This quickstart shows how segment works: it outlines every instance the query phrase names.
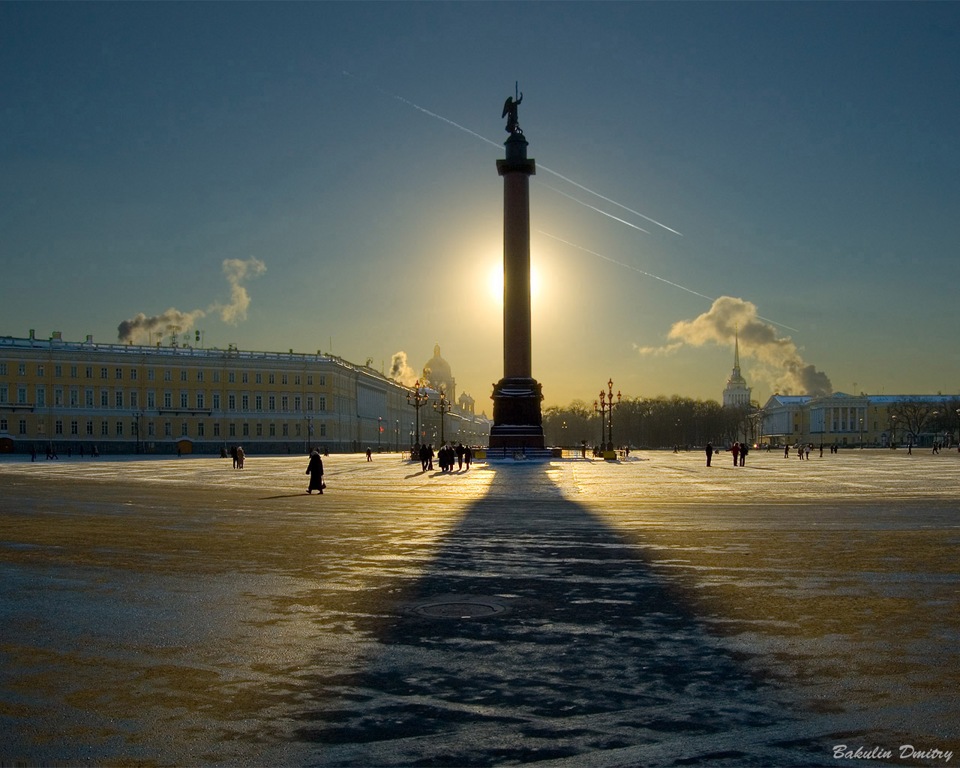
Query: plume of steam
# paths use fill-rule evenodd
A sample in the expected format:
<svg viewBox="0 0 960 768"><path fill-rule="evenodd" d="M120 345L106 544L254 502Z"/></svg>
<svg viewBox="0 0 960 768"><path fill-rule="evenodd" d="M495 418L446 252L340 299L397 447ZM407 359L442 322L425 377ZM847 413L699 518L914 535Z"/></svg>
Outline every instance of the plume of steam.
<svg viewBox="0 0 960 768"><path fill-rule="evenodd" d="M238 259L225 259L222 263L223 272L230 286L230 300L228 304L214 303L205 310L200 309L184 312L171 307L160 315L148 316L142 312L129 319L122 321L118 326L118 340L122 343L152 343L154 333L162 333L175 328L179 331L185 332L191 329L195 322L210 312L218 312L225 323L234 324L246 319L247 312L250 302L250 297L243 283L250 278L258 276L266 271L266 266L261 260L254 258L244 260Z"/></svg>
<svg viewBox="0 0 960 768"><path fill-rule="evenodd" d="M402 351L398 351L392 357L390 371L390 377L402 384L406 386L413 386L418 378L415 370L409 366L406 352Z"/></svg>
<svg viewBox="0 0 960 768"><path fill-rule="evenodd" d="M191 312L183 312L171 307L160 315L148 316L141 312L132 318L121 322L118 327L118 338L121 343L128 343L151 344L155 333L163 334L174 328L177 332L189 330L197 320L207 314L202 310L195 310Z"/></svg>
<svg viewBox="0 0 960 768"><path fill-rule="evenodd" d="M742 299L723 296L714 301L709 311L692 320L675 322L668 333L670 344L660 348L637 348L641 354L665 354L675 351L684 345L701 346L709 342L730 346L738 335L741 345L741 354L755 359L766 368L770 385L779 392L786 394L826 395L832 393L832 385L828 376L803 360L796 345L789 336L780 336L775 326L758 317L756 305Z"/></svg>
<svg viewBox="0 0 960 768"><path fill-rule="evenodd" d="M222 268L231 290L231 297L229 305L215 304L209 309L219 311L222 321L234 325L246 319L247 312L250 302L250 297L243 283L248 279L263 274L266 270L266 266L260 259L252 258L246 260L234 259L225 259L222 263Z"/></svg>

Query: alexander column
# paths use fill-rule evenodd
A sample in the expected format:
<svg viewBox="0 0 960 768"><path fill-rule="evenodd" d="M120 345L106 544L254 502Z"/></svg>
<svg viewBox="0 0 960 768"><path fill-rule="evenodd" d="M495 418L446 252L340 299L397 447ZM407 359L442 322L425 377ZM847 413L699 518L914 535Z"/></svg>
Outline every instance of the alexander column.
<svg viewBox="0 0 960 768"><path fill-rule="evenodd" d="M503 307L504 377L495 384L492 397L494 420L490 435L490 448L544 448L541 409L541 386L532 376L531 333L529 186L529 176L535 174L535 161L527 158L527 142L519 126L517 111L522 99L521 93L516 100L509 96L505 103L502 116L507 118L506 130L510 135L505 144L507 157L497 161L498 174L504 178L504 228Z"/></svg>

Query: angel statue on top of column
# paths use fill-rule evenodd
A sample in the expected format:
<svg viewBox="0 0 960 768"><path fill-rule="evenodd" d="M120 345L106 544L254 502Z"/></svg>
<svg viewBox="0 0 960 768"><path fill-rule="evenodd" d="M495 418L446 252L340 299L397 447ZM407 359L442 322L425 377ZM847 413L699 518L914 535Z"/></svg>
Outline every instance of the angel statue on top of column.
<svg viewBox="0 0 960 768"><path fill-rule="evenodd" d="M501 117L507 117L507 122L505 130L509 133L522 135L523 132L518 123L518 106L522 101L523 95L521 92L516 100L512 97L508 97L505 101Z"/></svg>

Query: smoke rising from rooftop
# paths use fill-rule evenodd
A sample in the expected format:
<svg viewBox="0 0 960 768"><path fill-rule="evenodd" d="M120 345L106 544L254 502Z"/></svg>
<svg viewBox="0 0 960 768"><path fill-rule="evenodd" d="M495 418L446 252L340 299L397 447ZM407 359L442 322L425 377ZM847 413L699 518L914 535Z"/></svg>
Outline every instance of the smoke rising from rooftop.
<svg viewBox="0 0 960 768"><path fill-rule="evenodd" d="M222 269L230 287L230 302L226 304L215 302L205 310L182 311L172 307L158 315L149 316L142 312L129 319L122 321L118 326L118 339L120 343L130 343L149 344L156 340L154 334L176 333L189 331L198 320L213 312L219 313L223 322L233 325L245 320L251 299L243 283L247 280L260 275L266 271L266 266L261 260L254 258L244 260L236 259L225 259L222 263Z"/></svg>
<svg viewBox="0 0 960 768"><path fill-rule="evenodd" d="M832 393L832 385L828 376L803 359L796 345L789 336L780 336L776 327L758 317L756 305L748 301L723 295L714 301L709 311L691 320L675 322L668 333L669 344L663 347L637 349L642 354L666 354L674 352L684 345L699 346L709 343L732 346L735 339L739 336L741 357L752 358L761 364L765 370L759 372L776 391L785 394L825 395Z"/></svg>
<svg viewBox="0 0 960 768"><path fill-rule="evenodd" d="M414 386L418 377L416 371L409 365L406 352L402 351L398 351L392 356L390 371L390 377L402 384L406 386Z"/></svg>
<svg viewBox="0 0 960 768"><path fill-rule="evenodd" d="M202 310L195 310L191 312L183 312L172 307L158 315L148 316L141 312L132 318L121 322L118 327L118 340L122 343L134 343L149 344L155 340L159 342L159 338L155 339L154 334L161 336L169 332L174 333L184 332L190 330L198 319L204 317L206 313Z"/></svg>
<svg viewBox="0 0 960 768"><path fill-rule="evenodd" d="M250 298L242 282L262 274L266 271L266 266L260 259L251 258L246 260L234 259L225 259L222 263L222 268L231 289L231 299L229 304L225 305L214 304L212 308L219 312L223 321L229 324L235 324L246 319Z"/></svg>

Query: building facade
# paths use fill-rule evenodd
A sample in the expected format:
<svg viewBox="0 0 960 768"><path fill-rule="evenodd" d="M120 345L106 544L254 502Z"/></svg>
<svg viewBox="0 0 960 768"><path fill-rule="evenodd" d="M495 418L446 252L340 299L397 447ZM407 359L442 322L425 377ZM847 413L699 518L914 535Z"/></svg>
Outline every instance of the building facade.
<svg viewBox="0 0 960 768"><path fill-rule="evenodd" d="M848 447L930 446L934 443L952 444L960 431L960 399L956 396L932 395L878 395L834 393L826 396L773 395L757 413L761 431L760 442L769 445L821 444Z"/></svg>
<svg viewBox="0 0 960 768"><path fill-rule="evenodd" d="M294 453L317 447L333 452L408 449L416 440L414 410L408 402L409 389L369 367L355 365L333 355L243 351L232 347L226 350L94 343L90 336L83 342L65 342L59 333L40 341L31 330L29 338L0 337L0 451L78 453L220 453L223 448L241 444L248 453ZM421 439L431 439L441 416L445 418L443 434L448 439L486 445L490 421L454 405L446 415L437 413L429 400L419 414Z"/></svg>

